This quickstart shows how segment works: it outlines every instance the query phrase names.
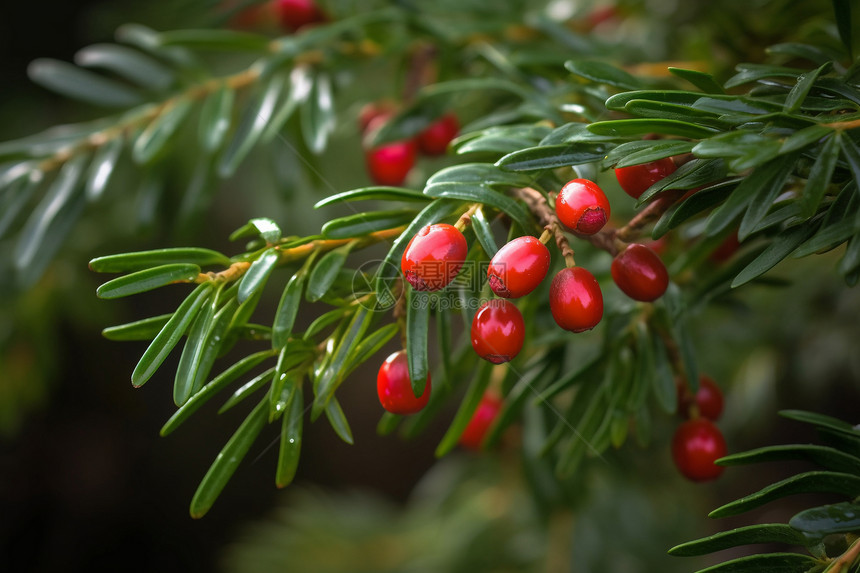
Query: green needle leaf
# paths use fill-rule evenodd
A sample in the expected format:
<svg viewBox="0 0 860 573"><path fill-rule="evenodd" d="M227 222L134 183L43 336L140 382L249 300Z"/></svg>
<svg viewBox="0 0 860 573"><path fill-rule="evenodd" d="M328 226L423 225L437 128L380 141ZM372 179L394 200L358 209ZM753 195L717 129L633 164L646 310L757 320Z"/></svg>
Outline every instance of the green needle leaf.
<svg viewBox="0 0 860 573"><path fill-rule="evenodd" d="M430 306L430 294L409 289L407 291L406 326L406 347L409 376L413 392L416 397L421 397L425 390L429 373L428 358L428 345Z"/></svg>
<svg viewBox="0 0 860 573"><path fill-rule="evenodd" d="M206 384L200 391L196 393L175 412L162 427L159 433L163 438L172 432L192 414L226 386L245 374L268 358L273 356L272 351L266 350L245 357L237 362Z"/></svg>
<svg viewBox="0 0 860 573"><path fill-rule="evenodd" d="M725 92L718 82L715 81L712 75L701 71L678 68L669 66L668 70L670 73L687 81L704 92L711 94L724 94Z"/></svg>
<svg viewBox="0 0 860 573"><path fill-rule="evenodd" d="M860 476L837 472L815 471L796 475L766 487L754 493L724 505L712 511L708 517L716 518L736 515L761 506L769 502L790 495L806 493L830 493L839 494L852 498L860 494Z"/></svg>
<svg viewBox="0 0 860 573"><path fill-rule="evenodd" d="M336 434L346 443L352 445L353 443L353 436L346 417L339 403L336 398L332 396L329 400L325 407L325 414Z"/></svg>
<svg viewBox="0 0 860 573"><path fill-rule="evenodd" d="M88 46L78 51L75 55L75 64L84 67L95 67L104 69L124 78L146 90L162 91L167 89L174 82L174 74L170 69L153 58L135 49L120 45L103 43Z"/></svg>
<svg viewBox="0 0 860 573"><path fill-rule="evenodd" d="M14 252L16 266L21 270L35 263L43 244L51 243L51 233L62 235L56 227L61 227L64 215L74 212L75 208L71 206L76 200L88 158L85 154L79 154L68 161L62 166L57 176L36 208L31 214L20 233Z"/></svg>
<svg viewBox="0 0 860 573"><path fill-rule="evenodd" d="M823 564L816 559L807 555L795 553L774 552L767 554L757 554L727 561L720 564L700 570L696 573L751 573L755 571L766 571L770 573L807 573L814 570Z"/></svg>
<svg viewBox="0 0 860 573"><path fill-rule="evenodd" d="M743 545L765 543L779 543L793 545L805 546L807 541L802 534L787 524L761 524L743 527L719 533L703 538L678 545L669 550L669 554L675 556L697 556Z"/></svg>
<svg viewBox="0 0 860 573"><path fill-rule="evenodd" d="M124 324L106 328L102 331L102 335L109 340L116 341L128 341L151 340L157 335L173 314L170 313L147 318Z"/></svg>
<svg viewBox="0 0 860 573"><path fill-rule="evenodd" d="M706 139L719 132L717 129L698 125L683 121L668 119L647 118L641 119L607 120L593 123L588 126L588 130L594 134L617 137L630 136L639 136L651 133L655 133L685 137L692 139Z"/></svg>
<svg viewBox="0 0 860 573"><path fill-rule="evenodd" d="M717 460L717 464L723 466L731 466L762 462L788 460L804 460L812 462L830 470L840 472L860 474L860 459L854 456L831 447L809 444L799 445L785 445L769 446L748 451L729 455Z"/></svg>
<svg viewBox="0 0 860 573"><path fill-rule="evenodd" d="M311 271L308 281L306 297L309 302L315 302L323 298L331 288L344 265L349 254L355 243L346 243L344 245L326 253L316 264Z"/></svg>
<svg viewBox="0 0 860 573"><path fill-rule="evenodd" d="M136 140L132 149L132 157L136 163L144 165L149 164L168 148L171 138L176 132L192 108L192 101L188 99L175 100L173 105L163 110L147 127Z"/></svg>
<svg viewBox="0 0 860 573"><path fill-rule="evenodd" d="M480 361L477 374L472 380L450 426L442 438L435 451L436 457L442 457L451 451L457 444L459 439L475 412L489 384L492 364L485 361Z"/></svg>
<svg viewBox="0 0 860 573"><path fill-rule="evenodd" d="M192 499L190 506L190 513L192 518L199 519L207 513L249 450L251 446L267 423L268 405L269 400L267 395L258 404L246 418L221 450L199 485Z"/></svg>
<svg viewBox="0 0 860 573"><path fill-rule="evenodd" d="M241 163L259 140L272 117L285 82L284 76L279 74L266 85L257 93L252 101L244 107L243 113L233 137L221 156L218 166L218 175L225 179L233 176Z"/></svg>
<svg viewBox="0 0 860 573"><path fill-rule="evenodd" d="M272 327L272 345L274 349L278 350L284 347L292 333L293 327L300 303L306 275L305 271L299 271L290 278L283 292L278 306L276 310L275 316Z"/></svg>
<svg viewBox="0 0 860 573"><path fill-rule="evenodd" d="M328 197L318 202L314 205L314 209L330 205L351 201L366 200L416 201L426 202L432 199L420 192L406 188L382 186L375 186L356 189L339 193Z"/></svg>
<svg viewBox="0 0 860 573"><path fill-rule="evenodd" d="M831 534L850 533L860 531L860 503L850 502L838 503L811 508L800 512L792 517L788 523L791 527L810 537L821 539Z"/></svg>
<svg viewBox="0 0 860 573"><path fill-rule="evenodd" d="M99 199L106 188L111 176L114 171L125 143L122 136L117 136L101 145L95 153L91 164L88 170L86 189L85 193L88 200L95 201Z"/></svg>
<svg viewBox="0 0 860 573"><path fill-rule="evenodd" d="M303 390L301 384L296 384L289 398L286 414L282 420L281 436L275 481L277 488L283 488L290 484L295 476L300 456L303 428L304 406Z"/></svg>
<svg viewBox="0 0 860 573"><path fill-rule="evenodd" d="M136 272L108 281L97 288L96 293L98 297L105 299L115 299L155 289L170 284L180 282L191 282L199 276L200 266L193 264L179 263L159 266Z"/></svg>
<svg viewBox="0 0 860 573"><path fill-rule="evenodd" d="M207 340L213 328L218 304L218 293L203 306L192 324L177 367L174 383L174 401L177 406L184 404L193 392L198 369L206 347Z"/></svg>
<svg viewBox="0 0 860 573"><path fill-rule="evenodd" d="M805 224L789 228L777 235L769 246L737 275L731 284L731 288L736 288L751 281L771 269L788 256L798 247L807 240L817 231L818 225Z"/></svg>
<svg viewBox="0 0 860 573"><path fill-rule="evenodd" d="M801 196L802 214L805 218L812 217L816 212L827 190L834 172L839 155L842 132L837 131L833 135L826 139L810 171L806 185Z"/></svg>
<svg viewBox="0 0 860 573"><path fill-rule="evenodd" d="M551 169L594 162L602 160L611 149L611 145L604 143L593 143L577 142L563 144L533 147L518 150L504 156L496 162L496 166L509 171L524 172Z"/></svg>
<svg viewBox="0 0 860 573"><path fill-rule="evenodd" d="M469 202L481 203L498 209L507 214L523 228L530 228L530 215L522 204L516 200L500 192L487 187L468 183L441 183L425 187L424 193L431 197L457 199Z"/></svg>
<svg viewBox="0 0 860 573"><path fill-rule="evenodd" d="M224 84L208 95L203 104L200 112L198 138L201 145L205 151L213 152L221 148L232 123L232 115L235 98L235 91Z"/></svg>
<svg viewBox="0 0 860 573"><path fill-rule="evenodd" d="M314 404L318 412L321 406L326 406L333 398L334 393L343 380L346 366L350 358L362 340L366 331L369 326L371 317L368 307L362 306L355 313L350 322L336 346L328 364L315 381L315 399Z"/></svg>
<svg viewBox="0 0 860 573"><path fill-rule="evenodd" d="M197 265L201 267L213 265L229 266L231 262L229 258L222 254L212 250L200 248L167 248L147 251L143 251L98 257L89 261L89 268L96 272L127 272L140 270L161 265L176 264L184 263Z"/></svg>
<svg viewBox="0 0 860 573"><path fill-rule="evenodd" d="M390 229L406 225L413 220L418 211L411 209L398 209L394 210L363 212L331 220L323 225L321 231L323 236L328 239L341 239L364 236L374 232Z"/></svg>
<svg viewBox="0 0 860 573"><path fill-rule="evenodd" d="M220 29L186 29L182 30L173 30L158 34L159 44L163 46L186 46L191 48L200 49L235 51L251 51L260 52L268 50L270 41L267 37L252 33Z"/></svg>
<svg viewBox="0 0 860 573"><path fill-rule="evenodd" d="M155 372L163 362L193 321L198 311L209 295L213 287L212 283L204 283L199 285L187 297L153 340L140 359L132 374L132 384L136 387L142 386Z"/></svg>
<svg viewBox="0 0 860 573"><path fill-rule="evenodd" d="M564 63L566 69L575 75L585 78L594 82L608 85L619 88L623 90L634 90L642 88L642 84L637 78L625 71L610 64L604 62L592 60L569 60Z"/></svg>
<svg viewBox="0 0 860 573"><path fill-rule="evenodd" d="M31 62L27 70L28 75L32 81L48 89L70 98L105 107L130 107L142 104L144 100L141 94L136 90L123 84L63 61L47 58L40 58Z"/></svg>
<svg viewBox="0 0 860 573"><path fill-rule="evenodd" d="M273 247L264 252L253 262L244 275L239 284L237 298L240 303L244 302L252 296L258 289L262 289L270 275L280 259L279 251Z"/></svg>
<svg viewBox="0 0 860 573"><path fill-rule="evenodd" d="M487 220L482 208L478 207L471 217L471 226L481 246L487 255L492 258L498 250L490 224Z"/></svg>

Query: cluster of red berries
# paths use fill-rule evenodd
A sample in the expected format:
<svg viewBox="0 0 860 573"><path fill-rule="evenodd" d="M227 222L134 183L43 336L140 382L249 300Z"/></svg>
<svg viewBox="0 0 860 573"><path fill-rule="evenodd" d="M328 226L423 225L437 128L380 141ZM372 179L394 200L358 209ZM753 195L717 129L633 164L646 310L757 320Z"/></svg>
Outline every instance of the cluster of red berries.
<svg viewBox="0 0 860 573"><path fill-rule="evenodd" d="M449 144L458 134L460 127L456 114L447 113L429 125L413 138L387 143L376 147L365 146L365 159L369 176L378 185L398 186L403 184L415 164L419 152L429 156L434 156L444 154ZM389 120L394 113L393 106L382 103L373 103L365 106L360 112L359 123L363 137L367 140Z"/></svg>
<svg viewBox="0 0 860 573"><path fill-rule="evenodd" d="M497 297L483 303L474 315L470 331L473 350L484 359L495 364L508 362L517 356L523 345L525 327L522 314L510 300L530 294L545 279L550 267L550 253L543 241L527 234L514 239L503 246L492 258L487 269L488 284ZM468 244L461 230L455 225L438 223L425 226L408 243L401 257L401 270L406 281L417 291L438 291L451 283L460 271L467 256ZM561 328L577 333L593 329L603 317L603 296L598 281L588 269L572 265L557 271L550 286L549 299L551 314ZM614 257L611 267L612 278L621 291L637 301L651 302L663 295L668 285L668 273L659 256L648 246L636 243L629 245ZM562 188L555 200L555 216L565 229L579 236L595 235L604 227L610 216L610 203L598 184L584 179L573 179ZM390 356L380 369L377 382L380 401L388 411L400 414L414 413L426 405L430 390L429 377L425 392L417 398L412 391L404 350ZM368 151L368 165L377 182L395 185L403 180L414 157L416 141L395 143ZM667 167L660 171L647 165L617 170L619 181L632 196L638 196L659 178L654 173L668 174ZM499 410L499 398L486 398L461 439L464 446L477 448L493 417L488 412ZM361 115L363 129L371 130L375 121L386 121L390 115L373 107ZM409 158L409 162L382 160L393 155ZM438 139L446 139L445 146L456 131L451 128ZM640 173L638 182L633 175Z"/></svg>
<svg viewBox="0 0 860 573"><path fill-rule="evenodd" d="M695 395L691 394L685 383L678 383L678 412L687 419L679 425L673 437L671 448L673 461L681 474L690 480L699 482L717 479L724 469L713 462L727 454L726 442L720 430L715 424L721 415L723 408L723 395L716 383L709 376L701 375L699 379L699 388Z"/></svg>

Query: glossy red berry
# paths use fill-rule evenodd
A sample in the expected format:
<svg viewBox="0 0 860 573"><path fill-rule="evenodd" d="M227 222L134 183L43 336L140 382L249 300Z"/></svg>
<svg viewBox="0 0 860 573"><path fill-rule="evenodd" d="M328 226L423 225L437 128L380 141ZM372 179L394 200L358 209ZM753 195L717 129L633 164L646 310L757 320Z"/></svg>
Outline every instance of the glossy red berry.
<svg viewBox="0 0 860 573"><path fill-rule="evenodd" d="M422 152L427 155L440 155L445 153L450 142L455 138L459 131L460 127L457 117L452 113L448 113L429 125L422 131L417 136L419 147Z"/></svg>
<svg viewBox="0 0 860 573"><path fill-rule="evenodd" d="M638 199L643 193L647 189L652 185L672 173L677 169L676 165L671 158L664 158L653 162L625 167L615 168L615 175L622 189L633 198Z"/></svg>
<svg viewBox="0 0 860 573"><path fill-rule="evenodd" d="M692 481L706 481L715 479L721 474L724 468L713 463L727 454L727 447L721 431L709 420L705 418L697 418L683 422L677 429L674 435L671 448L673 460L680 473Z"/></svg>
<svg viewBox="0 0 860 573"><path fill-rule="evenodd" d="M416 157L416 147L414 141L400 141L383 145L366 151L366 163L370 177L377 185L399 186L403 184L415 163Z"/></svg>
<svg viewBox="0 0 860 573"><path fill-rule="evenodd" d="M550 263L550 253L546 246L533 236L527 235L514 239L503 246L493 257L490 262L487 273L489 284L495 294L504 298L518 298L531 292L542 282L548 271Z"/></svg>
<svg viewBox="0 0 860 573"><path fill-rule="evenodd" d="M444 288L456 277L467 256L468 247L465 237L455 226L442 223L428 225L421 229L409 242L402 256L401 269L406 279L414 289L421 291L435 291Z"/></svg>
<svg viewBox="0 0 860 573"><path fill-rule="evenodd" d="M488 392L484 394L475 412L461 435L459 439L459 444L468 449L476 451L480 450L482 442L489 428L503 406L503 401L496 395Z"/></svg>
<svg viewBox="0 0 860 573"><path fill-rule="evenodd" d="M556 274L551 284L549 298L551 313L556 322L561 328L577 333L592 329L599 323L603 315L603 296L598 282L588 270L581 267L564 268Z"/></svg>
<svg viewBox="0 0 860 573"><path fill-rule="evenodd" d="M611 275L616 284L626 295L635 300L645 302L652 302L664 294L668 286L669 278L665 265L657 254L652 250L644 245L635 243L629 245L613 259L611 266Z"/></svg>
<svg viewBox="0 0 860 573"><path fill-rule="evenodd" d="M473 349L482 358L494 364L498 364L510 361L519 353L523 345L525 328L523 318L518 308L512 303L504 299L492 299L482 304L473 318L471 329L471 337Z"/></svg>
<svg viewBox="0 0 860 573"><path fill-rule="evenodd" d="M431 383L429 373L426 383L425 390L419 398L415 396L409 376L406 350L401 350L393 353L386 359L378 371L377 380L377 391L380 402L385 410L395 414L406 415L415 413L423 409L429 401L431 390Z"/></svg>
<svg viewBox="0 0 860 573"><path fill-rule="evenodd" d="M682 416L689 417L693 405L695 405L699 415L716 422L720 417L722 413L724 405L723 393L714 380L705 374L699 376L699 387L694 397L685 382L681 385L679 391L679 412Z"/></svg>
<svg viewBox="0 0 860 573"><path fill-rule="evenodd" d="M555 202L555 211L561 223L570 230L583 235L592 235L601 230L610 217L610 204L605 194L597 184L585 179L574 179L566 184L559 193Z"/></svg>
<svg viewBox="0 0 860 573"><path fill-rule="evenodd" d="M312 0L276 0L275 6L282 27L287 30L296 31L307 25L321 22L325 20L325 16L316 3Z"/></svg>

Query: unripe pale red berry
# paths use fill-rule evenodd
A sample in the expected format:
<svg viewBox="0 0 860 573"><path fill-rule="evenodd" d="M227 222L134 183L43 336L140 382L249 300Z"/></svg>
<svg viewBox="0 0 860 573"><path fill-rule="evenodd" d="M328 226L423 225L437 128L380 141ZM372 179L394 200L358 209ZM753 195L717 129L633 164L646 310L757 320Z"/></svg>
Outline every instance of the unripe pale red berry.
<svg viewBox="0 0 860 573"><path fill-rule="evenodd" d="M387 101L371 102L364 105L359 112L358 120L360 131L363 136L374 127L379 128L393 116L395 111L394 104Z"/></svg>
<svg viewBox="0 0 860 573"><path fill-rule="evenodd" d="M421 291L433 291L442 289L450 283L456 276L466 259L468 247L465 237L456 227L448 224L440 223L425 226L411 239L403 253L401 261L401 269L406 279L414 289Z"/></svg>
<svg viewBox="0 0 860 573"><path fill-rule="evenodd" d="M669 158L664 158L649 163L629 166L615 169L615 175L622 189L633 198L638 199L650 186L674 172L677 168L673 160Z"/></svg>
<svg viewBox="0 0 860 573"><path fill-rule="evenodd" d="M558 325L563 329L579 333L593 328L601 321L603 314L603 296L598 282L588 270L581 267L573 267L560 270L555 276L551 284L549 296L551 314Z"/></svg>
<svg viewBox="0 0 860 573"><path fill-rule="evenodd" d="M546 246L533 236L527 235L514 239L503 246L492 258L487 272L488 280L491 288L496 295L506 298L518 298L531 292L542 282L548 271L550 263L550 253Z"/></svg>
<svg viewBox="0 0 860 573"><path fill-rule="evenodd" d="M699 415L712 421L717 421L720 417L722 413L724 405L723 393L719 387L713 379L706 375L702 374L699 378L699 387L694 397L686 384L682 382L679 386L679 401L678 410L681 415L688 418L693 405L695 405Z"/></svg>
<svg viewBox="0 0 860 573"><path fill-rule="evenodd" d="M393 353L386 359L378 371L377 380L377 391L380 402L385 410L395 414L406 415L415 413L423 409L429 401L431 390L431 383L429 373L424 391L420 397L415 396L409 376L406 350L401 350Z"/></svg>
<svg viewBox="0 0 860 573"><path fill-rule="evenodd" d="M480 357L494 364L498 364L510 361L519 353L523 345L525 326L522 316L518 308L512 303L504 299L493 299L482 304L474 316L471 327L471 337L473 348Z"/></svg>
<svg viewBox="0 0 860 573"><path fill-rule="evenodd" d="M727 454L727 447L721 431L709 420L705 418L696 418L684 422L678 427L673 437L671 448L673 460L680 473L690 480L699 482L716 479L722 473L724 468L713 463Z"/></svg>
<svg viewBox="0 0 860 573"><path fill-rule="evenodd" d="M480 450L482 442L489 428L502 408L503 402L499 397L489 392L484 394L475 412L461 435L459 439L459 444L468 449L476 451Z"/></svg>
<svg viewBox="0 0 860 573"><path fill-rule="evenodd" d="M611 213L609 202L605 194L597 184L589 180L583 179L574 179L566 184L559 193L555 202L555 210L560 222L570 230L583 235L592 235L600 231L609 219Z"/></svg>
<svg viewBox="0 0 860 573"><path fill-rule="evenodd" d="M307 25L325 21L325 16L316 3L312 0L276 0L276 10L282 27L287 30L292 31L296 31Z"/></svg>
<svg viewBox="0 0 860 573"><path fill-rule="evenodd" d="M448 145L458 134L460 127L457 117L452 113L448 113L429 125L417 135L418 144L421 152L427 155L439 155L444 154L447 149Z"/></svg>
<svg viewBox="0 0 860 573"><path fill-rule="evenodd" d="M652 250L644 245L635 243L629 245L613 259L611 266L611 275L618 288L632 299L644 302L652 302L664 294L668 286L669 278L665 265L657 254Z"/></svg>

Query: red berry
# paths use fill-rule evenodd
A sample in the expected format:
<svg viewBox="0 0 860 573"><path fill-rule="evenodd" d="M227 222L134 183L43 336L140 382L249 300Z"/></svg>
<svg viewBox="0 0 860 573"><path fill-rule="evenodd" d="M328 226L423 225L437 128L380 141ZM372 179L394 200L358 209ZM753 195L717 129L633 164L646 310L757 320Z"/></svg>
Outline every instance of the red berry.
<svg viewBox="0 0 860 573"><path fill-rule="evenodd" d="M516 238L504 245L492 258L487 272L488 280L491 288L496 295L506 298L518 298L531 292L542 282L548 271L550 263L550 253L546 246L533 236L527 235Z"/></svg>
<svg viewBox="0 0 860 573"><path fill-rule="evenodd" d="M692 396L686 384L682 384L679 391L679 413L685 417L689 417L691 408L695 404L700 415L713 421L717 421L720 417L723 410L724 403L722 391L712 378L703 374L699 378L699 386L695 396Z"/></svg>
<svg viewBox="0 0 860 573"><path fill-rule="evenodd" d="M418 143L421 151L427 155L440 155L446 152L449 143L455 138L459 131L460 126L457 117L452 113L448 113L426 127L423 131L418 134Z"/></svg>
<svg viewBox="0 0 860 573"><path fill-rule="evenodd" d="M429 373L426 383L425 390L419 398L415 396L409 376L406 350L401 350L393 353L386 359L378 371L377 380L377 391L380 402L387 412L404 415L413 414L423 409L429 401L431 389L431 383Z"/></svg>
<svg viewBox="0 0 860 573"><path fill-rule="evenodd" d="M672 456L675 464L682 475L693 481L707 481L717 478L722 472L724 468L713 463L727 454L727 447L721 431L709 420L705 418L697 418L683 422L677 429L672 440Z"/></svg>
<svg viewBox="0 0 860 573"><path fill-rule="evenodd" d="M466 259L468 247L465 237L456 227L445 223L426 225L409 242L402 256L401 269L406 279L414 289L421 291L433 291L442 289L454 279Z"/></svg>
<svg viewBox="0 0 860 573"><path fill-rule="evenodd" d="M473 318L471 329L472 346L477 354L491 363L498 364L511 361L519 352L523 346L525 326L522 316L518 308L512 303L504 299L493 299L482 304Z"/></svg>
<svg viewBox="0 0 860 573"><path fill-rule="evenodd" d="M664 158L653 162L625 167L615 168L615 175L622 189L633 198L638 199L650 186L674 172L677 168L673 160L669 158Z"/></svg>
<svg viewBox="0 0 860 573"><path fill-rule="evenodd" d="M321 22L325 20L325 16L316 3L312 0L276 0L276 5L277 11L282 27L291 31L295 31L307 25Z"/></svg>
<svg viewBox="0 0 860 573"><path fill-rule="evenodd" d="M635 300L645 302L652 302L664 294L668 286L669 278L665 265L656 253L644 245L635 243L630 245L613 259L611 266L611 274L615 283L626 295Z"/></svg>
<svg viewBox="0 0 860 573"><path fill-rule="evenodd" d="M381 185L399 186L403 184L415 163L416 157L416 147L413 141L400 141L383 145L366 151L366 162L370 177L376 184Z"/></svg>
<svg viewBox="0 0 860 573"><path fill-rule="evenodd" d="M566 184L559 193L555 203L556 213L561 223L570 230L585 235L592 235L600 231L610 217L610 204L605 194L599 186L593 182L585 179L574 179Z"/></svg>
<svg viewBox="0 0 860 573"><path fill-rule="evenodd" d="M564 268L556 274L551 284L549 298L551 312L556 322L561 328L574 332L582 332L591 329L599 323L603 315L603 296L598 282L588 270L581 267Z"/></svg>
<svg viewBox="0 0 860 573"><path fill-rule="evenodd" d="M482 442L489 428L501 409L503 404L502 400L494 394L488 392L484 394L475 412L461 435L459 439L459 444L466 448L476 451L480 450Z"/></svg>

